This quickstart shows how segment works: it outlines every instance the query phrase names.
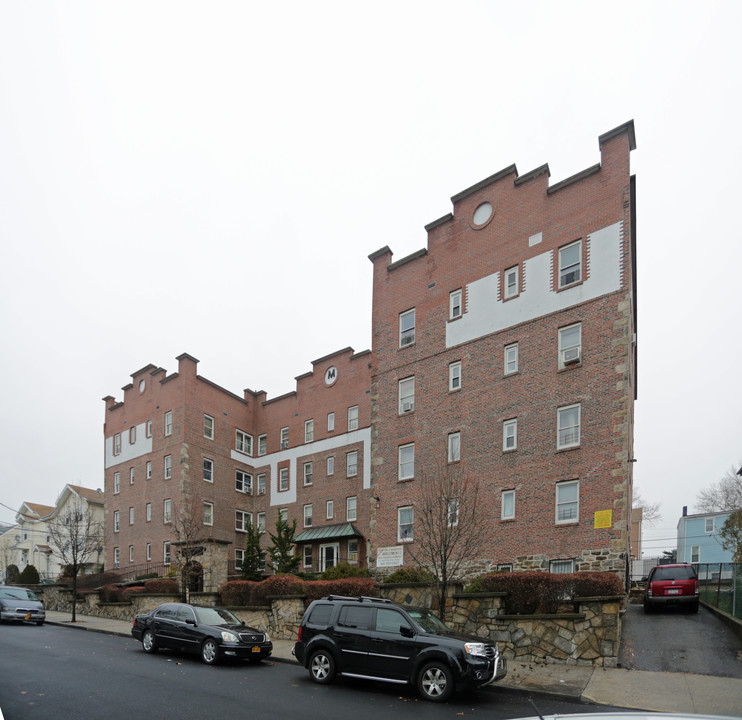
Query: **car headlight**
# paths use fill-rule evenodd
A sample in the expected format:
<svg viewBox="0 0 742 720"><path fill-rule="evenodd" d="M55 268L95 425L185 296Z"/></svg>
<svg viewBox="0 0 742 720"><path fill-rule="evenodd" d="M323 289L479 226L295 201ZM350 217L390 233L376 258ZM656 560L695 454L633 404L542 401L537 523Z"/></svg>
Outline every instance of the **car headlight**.
<svg viewBox="0 0 742 720"><path fill-rule="evenodd" d="M477 643L467 642L464 647L467 653L475 656L479 656L486 657L486 647L485 643Z"/></svg>
<svg viewBox="0 0 742 720"><path fill-rule="evenodd" d="M239 643L239 639L237 635L231 632L227 631L222 631L221 634L222 641L226 643Z"/></svg>
<svg viewBox="0 0 742 720"><path fill-rule="evenodd" d="M264 641L266 642L270 642L270 638L267 632L264 635Z"/></svg>

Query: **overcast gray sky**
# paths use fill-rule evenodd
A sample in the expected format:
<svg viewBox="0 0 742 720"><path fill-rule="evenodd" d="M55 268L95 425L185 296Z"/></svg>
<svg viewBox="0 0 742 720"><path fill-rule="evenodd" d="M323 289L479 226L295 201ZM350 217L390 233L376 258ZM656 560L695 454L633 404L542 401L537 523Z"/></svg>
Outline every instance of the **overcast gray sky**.
<svg viewBox="0 0 742 720"><path fill-rule="evenodd" d="M451 211L450 196L514 162L522 174L548 161L554 183L599 161L598 135L634 118L638 145L631 162L638 184L639 399L636 406L636 482L645 501L662 503L663 517L645 550L671 547L683 504L693 508L697 493L742 459L741 322L742 245L738 225L742 134L739 130L742 2L372 2L89 2L0 0L0 239L2 248L0 390L0 520L11 521L22 501L52 504L65 483L102 487L104 395L120 398L131 373L151 362L173 372L182 351L200 358L199 373L239 395L246 386L275 396L295 389L294 377L311 369L311 361L343 347L370 348L371 268L367 255L388 244L398 259L426 245L424 225Z"/></svg>

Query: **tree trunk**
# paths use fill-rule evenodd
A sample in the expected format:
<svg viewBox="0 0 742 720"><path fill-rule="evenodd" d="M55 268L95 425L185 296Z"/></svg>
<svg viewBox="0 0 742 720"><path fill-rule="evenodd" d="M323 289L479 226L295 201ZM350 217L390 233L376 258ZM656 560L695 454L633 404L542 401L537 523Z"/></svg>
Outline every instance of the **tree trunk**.
<svg viewBox="0 0 742 720"><path fill-rule="evenodd" d="M72 623L76 622L76 610L77 588L77 574L78 572L77 567L73 567L72 572Z"/></svg>

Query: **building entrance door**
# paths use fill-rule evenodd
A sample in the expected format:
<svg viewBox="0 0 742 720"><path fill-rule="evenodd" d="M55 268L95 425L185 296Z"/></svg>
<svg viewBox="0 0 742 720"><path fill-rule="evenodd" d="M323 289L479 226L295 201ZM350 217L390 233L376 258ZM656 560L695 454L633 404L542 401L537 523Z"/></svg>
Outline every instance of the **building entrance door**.
<svg viewBox="0 0 742 720"><path fill-rule="evenodd" d="M336 565L338 561L339 553L339 543L332 544L320 545L320 571L322 572Z"/></svg>

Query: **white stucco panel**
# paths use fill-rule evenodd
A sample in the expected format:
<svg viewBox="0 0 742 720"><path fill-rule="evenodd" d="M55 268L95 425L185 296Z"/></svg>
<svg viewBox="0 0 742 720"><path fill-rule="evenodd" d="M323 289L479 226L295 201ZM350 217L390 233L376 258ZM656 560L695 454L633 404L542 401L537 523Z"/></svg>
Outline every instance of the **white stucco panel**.
<svg viewBox="0 0 742 720"><path fill-rule="evenodd" d="M521 292L519 296L505 302L497 298L502 274L498 272L473 282L466 287L466 310L461 318L446 323L446 346L450 347L476 339L619 290L621 286L623 223L619 222L590 234L585 239L587 252L588 276L584 282L572 288L558 292L552 286L552 269L556 260L556 251L548 251L526 261L521 266Z"/></svg>
<svg viewBox="0 0 742 720"><path fill-rule="evenodd" d="M146 437L146 423L141 423L136 426L136 440L133 444L129 442L129 434L128 429L121 433L121 451L118 455L114 455L113 450L113 436L105 438L105 469L122 463L127 462L152 452L152 438Z"/></svg>

